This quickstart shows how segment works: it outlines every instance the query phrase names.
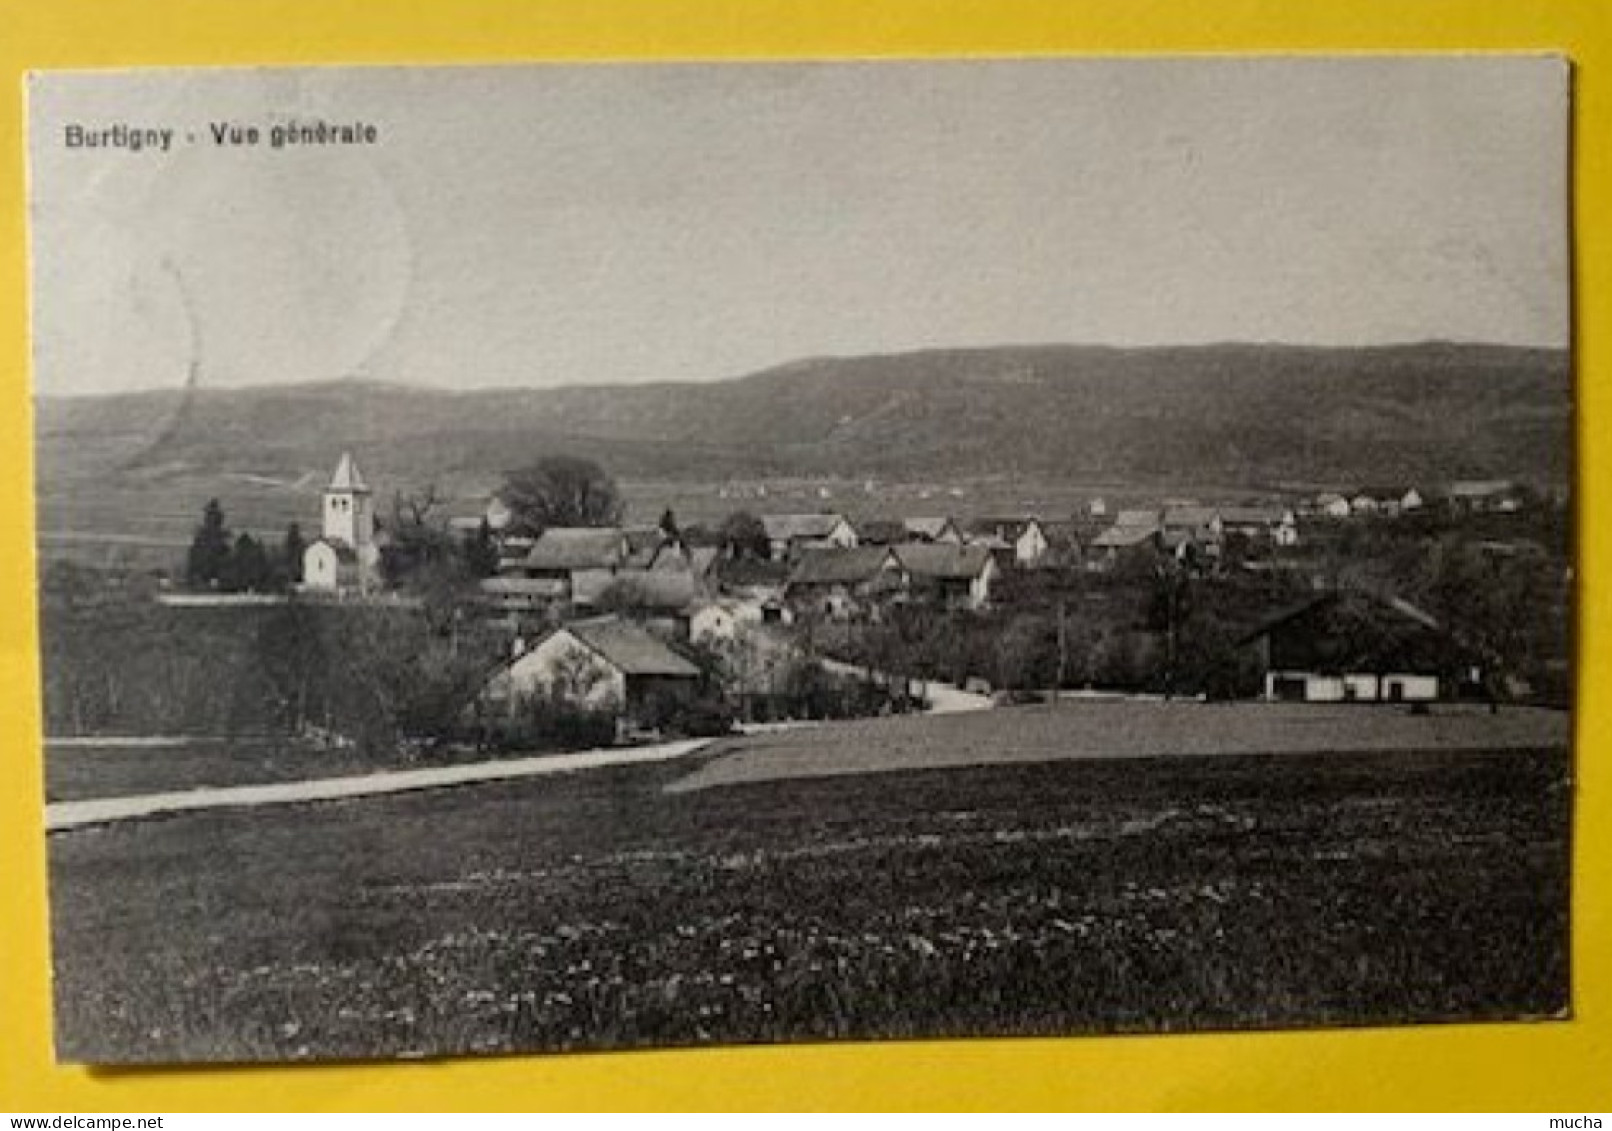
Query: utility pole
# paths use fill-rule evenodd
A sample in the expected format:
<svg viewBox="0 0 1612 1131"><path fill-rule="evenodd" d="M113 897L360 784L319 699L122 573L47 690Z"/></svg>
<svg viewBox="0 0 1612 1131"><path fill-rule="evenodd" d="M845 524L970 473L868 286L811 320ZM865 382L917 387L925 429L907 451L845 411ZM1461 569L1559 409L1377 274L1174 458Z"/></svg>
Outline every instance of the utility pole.
<svg viewBox="0 0 1612 1131"><path fill-rule="evenodd" d="M1054 691L1054 705L1061 701L1061 692L1067 682L1068 660L1067 607L1067 597L1060 594L1058 602L1057 629L1058 655L1057 676Z"/></svg>

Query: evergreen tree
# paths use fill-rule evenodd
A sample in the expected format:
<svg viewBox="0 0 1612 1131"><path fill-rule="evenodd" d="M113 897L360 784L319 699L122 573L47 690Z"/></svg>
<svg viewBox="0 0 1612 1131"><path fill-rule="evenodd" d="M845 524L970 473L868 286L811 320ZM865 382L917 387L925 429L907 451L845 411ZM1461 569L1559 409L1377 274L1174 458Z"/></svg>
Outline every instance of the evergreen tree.
<svg viewBox="0 0 1612 1131"><path fill-rule="evenodd" d="M231 541L221 503L215 498L208 501L204 509L201 525L197 527L187 556L186 567L186 583L193 588L216 588L229 568L231 555Z"/></svg>
<svg viewBox="0 0 1612 1131"><path fill-rule="evenodd" d="M281 574L292 586L303 581L303 560L307 545L297 522L292 521L285 532L281 556L282 560Z"/></svg>
<svg viewBox="0 0 1612 1131"><path fill-rule="evenodd" d="M235 540L225 568L220 574L219 587L232 592L254 592L268 589L271 573L271 567L268 555L259 541L244 531Z"/></svg>
<svg viewBox="0 0 1612 1131"><path fill-rule="evenodd" d="M475 531L466 535L463 550L464 561L471 576L478 579L493 576L497 571L499 560L499 551L488 520L484 517Z"/></svg>

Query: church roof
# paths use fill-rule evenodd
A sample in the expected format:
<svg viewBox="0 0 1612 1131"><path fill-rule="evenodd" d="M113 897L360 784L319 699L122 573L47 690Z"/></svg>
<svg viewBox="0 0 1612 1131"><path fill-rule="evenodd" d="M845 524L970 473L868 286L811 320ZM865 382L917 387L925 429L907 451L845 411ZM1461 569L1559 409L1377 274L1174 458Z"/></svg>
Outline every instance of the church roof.
<svg viewBox="0 0 1612 1131"><path fill-rule="evenodd" d="M343 452L331 480L328 491L368 492L369 489L350 453Z"/></svg>

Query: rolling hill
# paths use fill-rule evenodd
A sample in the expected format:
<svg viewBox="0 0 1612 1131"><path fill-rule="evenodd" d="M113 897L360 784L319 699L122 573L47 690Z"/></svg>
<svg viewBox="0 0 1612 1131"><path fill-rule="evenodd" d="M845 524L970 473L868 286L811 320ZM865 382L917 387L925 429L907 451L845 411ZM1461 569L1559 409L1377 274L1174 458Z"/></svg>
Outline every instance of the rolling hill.
<svg viewBox="0 0 1612 1131"><path fill-rule="evenodd" d="M544 453L560 451L594 457L619 477L670 482L770 476L873 476L902 481L997 476L1146 483L1437 482L1459 477L1510 477L1547 485L1566 484L1571 468L1572 393L1568 356L1560 351L1437 342L1364 349L1245 344L1127 349L1086 346L1022 346L803 360L738 379L707 383L454 391L360 382L38 400L36 415L41 493L115 479L245 475L291 479L327 469L338 451L351 448L368 469L402 481L497 479L502 472Z"/></svg>

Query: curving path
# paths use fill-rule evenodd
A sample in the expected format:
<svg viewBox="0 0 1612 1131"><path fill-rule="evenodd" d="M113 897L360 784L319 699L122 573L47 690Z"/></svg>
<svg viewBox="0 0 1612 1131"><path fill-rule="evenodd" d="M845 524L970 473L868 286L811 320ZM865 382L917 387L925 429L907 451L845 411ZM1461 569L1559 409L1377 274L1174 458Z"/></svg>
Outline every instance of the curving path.
<svg viewBox="0 0 1612 1131"><path fill-rule="evenodd" d="M46 807L46 830L54 833L84 826L190 811L230 807L251 807L346 799L571 772L613 766L666 761L691 755L708 745L709 740L697 739L626 749L606 749L419 769L399 770L289 782L229 787L209 787L153 794L49 803Z"/></svg>

